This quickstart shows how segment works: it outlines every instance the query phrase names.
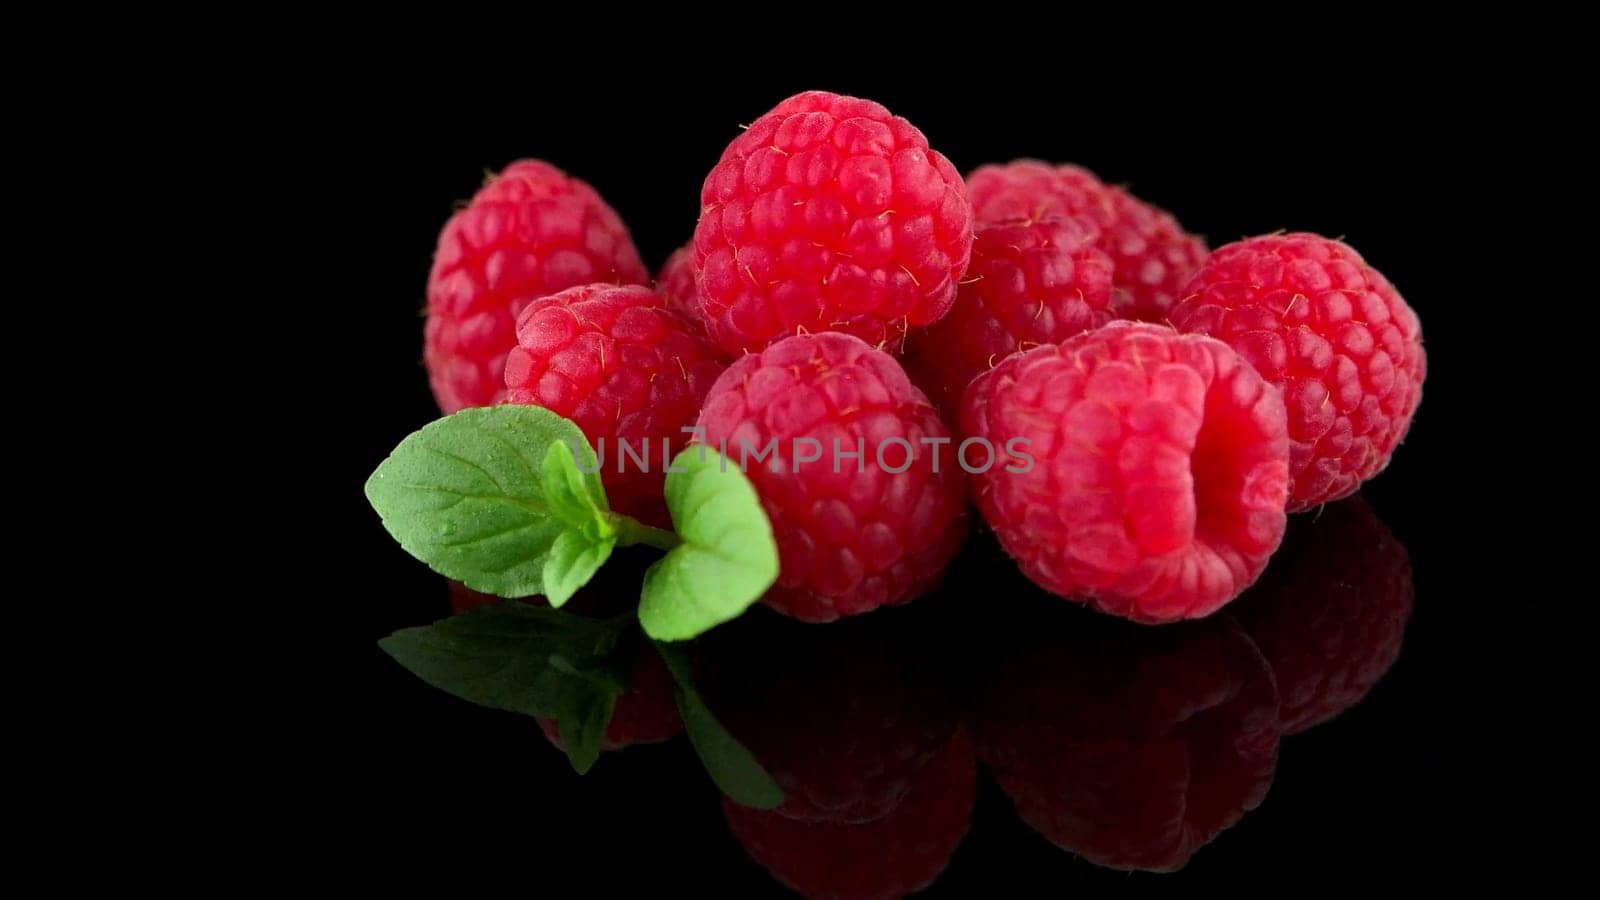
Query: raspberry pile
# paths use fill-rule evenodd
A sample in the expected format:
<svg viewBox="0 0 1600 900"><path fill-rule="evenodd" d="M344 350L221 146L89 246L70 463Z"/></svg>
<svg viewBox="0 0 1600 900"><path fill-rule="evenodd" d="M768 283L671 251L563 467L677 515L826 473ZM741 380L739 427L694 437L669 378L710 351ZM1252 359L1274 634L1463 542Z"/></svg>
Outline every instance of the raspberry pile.
<svg viewBox="0 0 1600 900"><path fill-rule="evenodd" d="M783 100L735 136L704 180L693 240L670 256L652 282L616 212L589 186L538 160L513 163L444 226L429 281L424 359L442 411L506 402L541 405L573 420L612 463L622 443L647 448L648 465L605 465L601 475L612 507L652 525L670 525L661 497L664 463L693 436L742 465L773 527L782 566L765 604L804 622L824 622L910 601L934 588L967 537L969 500L1018 567L1046 592L1146 625L1209 616L1261 576L1284 534L1287 515L1348 496L1386 467L1414 418L1427 368L1418 318L1391 283L1347 244L1310 234L1271 234L1210 251L1171 214L1079 167L1026 160L978 166L965 180L917 127L873 101L813 90Z"/></svg>

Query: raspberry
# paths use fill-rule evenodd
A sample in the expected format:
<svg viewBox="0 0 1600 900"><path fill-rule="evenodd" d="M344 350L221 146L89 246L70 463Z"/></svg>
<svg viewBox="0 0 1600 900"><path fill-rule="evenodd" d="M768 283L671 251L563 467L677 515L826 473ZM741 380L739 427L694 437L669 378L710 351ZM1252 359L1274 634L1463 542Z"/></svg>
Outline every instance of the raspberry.
<svg viewBox="0 0 1600 900"><path fill-rule="evenodd" d="M693 246L702 306L717 342L730 354L763 349L776 339L799 332L844 331L875 345L898 345L909 327L931 324L947 312L968 262L973 221L964 183L947 159L931 149L920 131L875 102L816 91L792 96L759 119L730 144L704 183Z"/></svg>
<svg viewBox="0 0 1600 900"><path fill-rule="evenodd" d="M1022 646L1013 646L982 687L974 717L980 755L1025 822L1055 844L1102 866L1128 870L1171 871L1183 867L1194 853L1261 803L1273 779L1279 745L1278 698L1269 666L1238 625L1223 617L1159 630L1137 629L1110 620L1076 621L1063 610L1037 612L1014 627Z"/></svg>
<svg viewBox="0 0 1600 900"><path fill-rule="evenodd" d="M691 244L680 248L671 254L658 273L656 280L656 289L664 299L667 307L691 322L702 333L710 334L698 299Z"/></svg>
<svg viewBox="0 0 1600 900"><path fill-rule="evenodd" d="M1252 238L1217 249L1192 279L1170 321L1181 331L1206 334L1231 344L1268 381L1282 390L1289 418L1291 489L1289 511L1298 511L1347 496L1385 467L1407 431L1420 398L1426 367L1419 320L1391 284L1347 245L1312 234L1296 233Z"/></svg>
<svg viewBox="0 0 1600 900"><path fill-rule="evenodd" d="M1283 733L1294 734L1330 720L1360 702L1397 659L1415 597L1408 553L1359 495L1326 508L1317 517L1292 521L1283 546L1259 582L1236 603L1237 616L1272 665L1280 690Z"/></svg>
<svg viewBox="0 0 1600 900"><path fill-rule="evenodd" d="M1054 166L1035 160L1018 160L1011 163L984 165L970 174L967 181L976 217L981 224L1015 218L1033 219L1057 214L1084 218L1100 229L1098 246L1113 259L1115 289L1110 307L1117 317L1163 323L1189 277L1200 266L1207 252L1203 240L1182 230L1173 216L1140 200L1121 188L1104 184L1090 171L1071 165Z"/></svg>
<svg viewBox="0 0 1600 900"><path fill-rule="evenodd" d="M641 646L630 673L627 692L618 698L601 745L601 750L612 751L635 745L663 742L676 736L683 728L676 706L674 681L658 654L647 646ZM557 747L564 749L558 724L555 719L538 718L539 725L548 740Z"/></svg>
<svg viewBox="0 0 1600 900"><path fill-rule="evenodd" d="M963 476L953 457L945 424L892 357L847 334L825 333L790 337L737 360L712 386L699 420L703 440L742 466L760 496L779 545L781 575L764 600L776 610L805 621L822 622L910 600L935 586L966 534Z"/></svg>
<svg viewBox="0 0 1600 900"><path fill-rule="evenodd" d="M1014 220L980 227L974 241L970 268L961 282L954 308L942 321L909 337L905 363L914 380L952 421L957 414L964 389L976 375L1017 350L1043 343L1054 343L1111 321L1112 261L1093 244L1098 230L1076 218L1053 217L1039 220Z"/></svg>
<svg viewBox="0 0 1600 900"><path fill-rule="evenodd" d="M595 282L646 283L649 277L622 221L589 185L542 161L524 160L511 164L447 222L439 237L428 285L428 317L425 329L425 359L436 400L444 413L501 402L505 394L502 372L506 355L516 343L514 323L519 312L533 299L577 285Z"/></svg>
<svg viewBox="0 0 1600 900"><path fill-rule="evenodd" d="M723 368L708 340L698 335L648 287L597 285L579 286L530 303L517 319L516 343L505 360L507 402L542 406L574 421L596 449L603 483L612 508L657 526L671 524L662 496L665 465L688 438L681 429L694 420L703 397Z"/></svg>
<svg viewBox="0 0 1600 900"><path fill-rule="evenodd" d="M743 620L739 627L714 631L703 653L699 679L713 712L761 763L785 792L785 802L775 813L792 820L854 824L883 817L897 806L957 728L957 713L939 677L941 667L915 655L894 621L880 627L870 620L857 620L823 629L806 627L777 617Z"/></svg>
<svg viewBox="0 0 1600 900"><path fill-rule="evenodd" d="M725 798L722 806L731 831L747 852L779 881L807 898L846 898L852 900L901 897L931 885L941 874L970 827L976 795L976 768L970 739L964 730L958 731L919 776L899 805L884 817L863 824L797 822L777 814L742 807Z"/></svg>
<svg viewBox="0 0 1600 900"><path fill-rule="evenodd" d="M985 472L971 476L975 501L1002 544L1032 581L1049 591L1146 624L1206 616L1237 595L1258 576L1284 533L1288 450L1282 399L1238 355L1220 342L1150 324L1114 322L1094 332L1013 355L979 377L968 388L962 410L963 433L987 440L998 458ZM1016 449L1033 459L1004 454L1018 438Z"/></svg>

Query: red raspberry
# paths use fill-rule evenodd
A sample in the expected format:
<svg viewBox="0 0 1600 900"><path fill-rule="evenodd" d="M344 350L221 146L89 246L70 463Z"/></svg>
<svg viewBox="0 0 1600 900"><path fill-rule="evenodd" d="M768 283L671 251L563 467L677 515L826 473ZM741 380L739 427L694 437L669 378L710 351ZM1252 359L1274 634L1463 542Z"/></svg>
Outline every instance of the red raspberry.
<svg viewBox="0 0 1600 900"><path fill-rule="evenodd" d="M1292 522L1283 546L1258 583L1236 603L1237 615L1273 667L1280 690L1283 733L1294 734L1330 720L1360 702L1398 658L1415 596L1408 553L1359 495L1326 508L1319 515Z"/></svg>
<svg viewBox="0 0 1600 900"><path fill-rule="evenodd" d="M1071 165L1054 166L1037 160L1018 160L1010 163L985 165L971 173L967 180L976 218L982 223L1018 218L1031 219L1054 215L1082 217L1100 228L1098 246L1113 258L1115 290L1110 307L1117 317L1163 323L1187 279L1201 264L1207 252L1202 238L1184 232L1173 216L1136 198L1121 188L1104 184L1090 171Z"/></svg>
<svg viewBox="0 0 1600 900"><path fill-rule="evenodd" d="M674 681L658 654L649 646L641 646L630 674L627 692L618 698L601 745L601 750L612 751L635 745L663 742L676 736L683 728L676 705ZM555 719L539 718L538 722L547 739L556 747L564 749L558 724Z"/></svg>
<svg viewBox="0 0 1600 900"><path fill-rule="evenodd" d="M502 373L506 356L516 342L514 323L519 312L533 299L577 285L594 282L647 283L648 275L621 219L589 185L542 161L522 160L509 166L448 221L440 234L428 286L428 317L425 329L425 358L434 395L444 413L501 402L505 395Z"/></svg>
<svg viewBox="0 0 1600 900"><path fill-rule="evenodd" d="M1420 398L1426 367L1419 320L1391 284L1347 245L1312 234L1296 233L1252 238L1217 249L1194 276L1171 318L1178 330L1214 336L1230 344L1283 393L1289 418L1291 490L1289 509L1292 513L1347 496L1385 467L1407 431Z"/></svg>
<svg viewBox="0 0 1600 900"><path fill-rule="evenodd" d="M701 303L715 338L731 354L762 349L776 339L799 332L844 331L879 346L899 344L908 327L933 323L948 311L968 262L973 222L963 180L945 157L930 149L923 133L874 102L814 90L791 97L760 118L730 144L704 183L694 248Z"/></svg>
<svg viewBox="0 0 1600 900"><path fill-rule="evenodd" d="M1112 261L1093 244L1098 230L1076 218L1053 217L1039 220L1014 220L980 227L973 244L971 265L959 288L957 300L950 314L934 325L909 337L905 364L913 379L951 420L958 414L962 393L973 378L1013 352L1043 343L1054 343L1111 321Z"/></svg>
<svg viewBox="0 0 1600 900"><path fill-rule="evenodd" d="M1258 576L1284 533L1288 450L1282 399L1235 353L1220 342L1143 323L1113 322L1099 330L1011 356L969 386L960 420L969 440L985 438L994 449L994 465L972 478L975 501L1005 548L1033 582L1052 592L1146 624L1206 616L1236 596ZM1032 442L1015 448L1033 458L1030 463L1005 452L1015 438Z"/></svg>
<svg viewBox="0 0 1600 900"><path fill-rule="evenodd" d="M518 317L516 341L504 364L508 402L542 406L574 421L596 449L610 507L654 525L669 526L662 485L666 464L689 436L680 429L694 421L702 399L723 368L710 344L647 287L592 284L573 288L532 302ZM634 455L626 455L623 441Z"/></svg>
<svg viewBox="0 0 1600 900"><path fill-rule="evenodd" d="M819 630L771 615L745 618L737 627L716 630L705 644L698 679L717 718L745 745L784 790L786 802L775 813L797 821L855 823L881 818L897 806L957 728L957 716L939 664L918 656L892 621L882 626L868 619Z"/></svg>
<svg viewBox="0 0 1600 900"><path fill-rule="evenodd" d="M745 808L723 798L723 810L731 831L748 853L780 882L805 897L856 900L902 897L930 886L943 871L969 829L976 796L976 768L970 739L964 731L958 731L915 781L902 802L887 815L871 822L854 824L798 822L774 813Z"/></svg>
<svg viewBox="0 0 1600 900"><path fill-rule="evenodd" d="M981 689L975 717L979 753L1024 820L1053 843L1104 867L1168 872L1185 866L1192 854L1261 803L1273 780L1279 744L1278 697L1269 666L1241 629L1225 617L1158 630L1135 629L1107 620L1088 623L1038 611L1033 619L1014 625L1020 638Z"/></svg>
<svg viewBox="0 0 1600 900"><path fill-rule="evenodd" d="M962 474L955 462L946 425L892 357L847 334L825 333L790 337L737 360L712 386L699 421L703 440L743 467L762 499L779 546L781 573L765 601L780 612L806 621L821 622L911 600L935 586L967 533Z"/></svg>
<svg viewBox="0 0 1600 900"><path fill-rule="evenodd" d="M699 303L695 278L692 249L692 243L673 252L662 266L656 278L656 289L664 299L668 308L680 314L704 331L706 325Z"/></svg>

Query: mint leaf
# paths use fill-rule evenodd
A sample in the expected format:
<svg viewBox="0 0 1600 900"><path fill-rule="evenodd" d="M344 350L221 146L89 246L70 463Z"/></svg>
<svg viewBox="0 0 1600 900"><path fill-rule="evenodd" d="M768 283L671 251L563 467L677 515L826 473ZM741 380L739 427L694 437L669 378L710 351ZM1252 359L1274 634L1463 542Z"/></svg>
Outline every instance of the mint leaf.
<svg viewBox="0 0 1600 900"><path fill-rule="evenodd" d="M737 467L725 465L721 455L711 449L693 445L678 454L668 471L664 492L680 543L646 571L639 613L640 624L653 640L687 640L737 616L758 600L776 579L779 569L778 553L771 527L752 485Z"/></svg>
<svg viewBox="0 0 1600 900"><path fill-rule="evenodd" d="M713 715L693 686L692 666L683 645L656 642L656 646L675 681L677 705L691 743L710 777L724 794L741 805L758 809L773 809L785 802L782 790L747 749L730 734Z"/></svg>
<svg viewBox="0 0 1600 900"><path fill-rule="evenodd" d="M509 598L543 593L547 559L561 534L571 529L580 498L587 498L583 508L603 510L606 506L597 473L576 473L579 491L559 459L554 464L561 478L555 492L546 483L546 460L554 444L578 449L586 468L597 468L594 455L576 424L537 406L504 405L464 410L431 423L404 439L365 483L366 495L387 529L406 550L438 572L478 590ZM603 514L593 527L575 527L600 546L613 530ZM562 587L570 593L570 580L583 568L570 563L557 565L555 572L566 574Z"/></svg>
<svg viewBox="0 0 1600 900"><path fill-rule="evenodd" d="M546 496L555 515L572 527L598 540L614 532L607 515L607 503L597 473L584 474L577 466L571 445L559 441L550 445L544 455L541 467L541 477ZM594 466L592 458L587 464Z"/></svg>
<svg viewBox="0 0 1600 900"><path fill-rule="evenodd" d="M609 659L627 622L603 622L517 602L509 602L485 607L424 626L400 630L378 642L380 648L427 683L458 697L487 707L537 716L558 717L571 710L571 692L610 692L615 696L622 692L620 684L588 674L610 668Z"/></svg>
<svg viewBox="0 0 1600 900"><path fill-rule="evenodd" d="M574 769L580 774L586 773L599 758L602 742L620 692L599 689L591 684L584 684L562 694L557 719L563 747Z"/></svg>
<svg viewBox="0 0 1600 900"><path fill-rule="evenodd" d="M579 532L568 531L562 533L555 541L545 562L543 573L544 595L552 607L559 608L581 587L588 582L609 556L615 545L615 539L611 538L595 543Z"/></svg>

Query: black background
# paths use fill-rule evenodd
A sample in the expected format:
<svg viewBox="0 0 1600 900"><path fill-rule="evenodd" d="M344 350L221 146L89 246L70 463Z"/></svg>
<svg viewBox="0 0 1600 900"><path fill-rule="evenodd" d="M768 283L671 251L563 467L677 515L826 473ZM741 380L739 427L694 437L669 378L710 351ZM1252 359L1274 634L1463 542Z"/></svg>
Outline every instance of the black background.
<svg viewBox="0 0 1600 900"><path fill-rule="evenodd" d="M1150 89L1064 90L1077 76L960 72L943 84L907 77L736 77L663 67L618 93L575 74L569 91L461 96L446 88L348 87L318 146L337 185L319 207L320 223L345 237L327 275L341 395L361 399L337 410L338 437L325 524L334 529L328 574L319 578L331 672L316 677L325 718L297 738L313 759L306 834L352 837L348 845L305 839L296 849L386 870L448 868L465 858L481 868L525 873L530 890L601 885L604 896L667 887L742 897L782 893L725 833L715 795L684 741L608 756L581 780L529 721L469 706L424 686L383 656L373 642L396 628L432 621L447 612L445 582L393 545L360 495L361 482L399 439L437 415L420 361L424 286L438 229L491 171L523 156L541 157L592 183L620 213L652 270L692 234L701 180L739 127L798 89L820 88L870 97L909 119L961 170L1024 156L1082 164L1165 209L1215 246L1248 235L1290 228L1343 237L1392 280L1422 318L1429 368L1424 399L1407 442L1365 495L1412 555L1418 599L1400 661L1367 702L1338 721L1287 741L1267 801L1176 875L1129 875L1096 869L1056 849L1017 822L1002 794L984 783L971 833L932 895L1046 895L1077 887L1283 886L1431 870L1463 822L1459 748L1479 734L1462 708L1464 644L1472 605L1459 598L1459 540L1470 525L1447 511L1460 486L1451 456L1470 397L1463 362L1473 353L1466 299L1479 290L1463 267L1459 230L1470 211L1456 160L1481 115L1467 89L1433 79L1376 83L1249 79L1204 87L1177 75ZM946 592L970 591L978 615L985 600L980 572Z"/></svg>

